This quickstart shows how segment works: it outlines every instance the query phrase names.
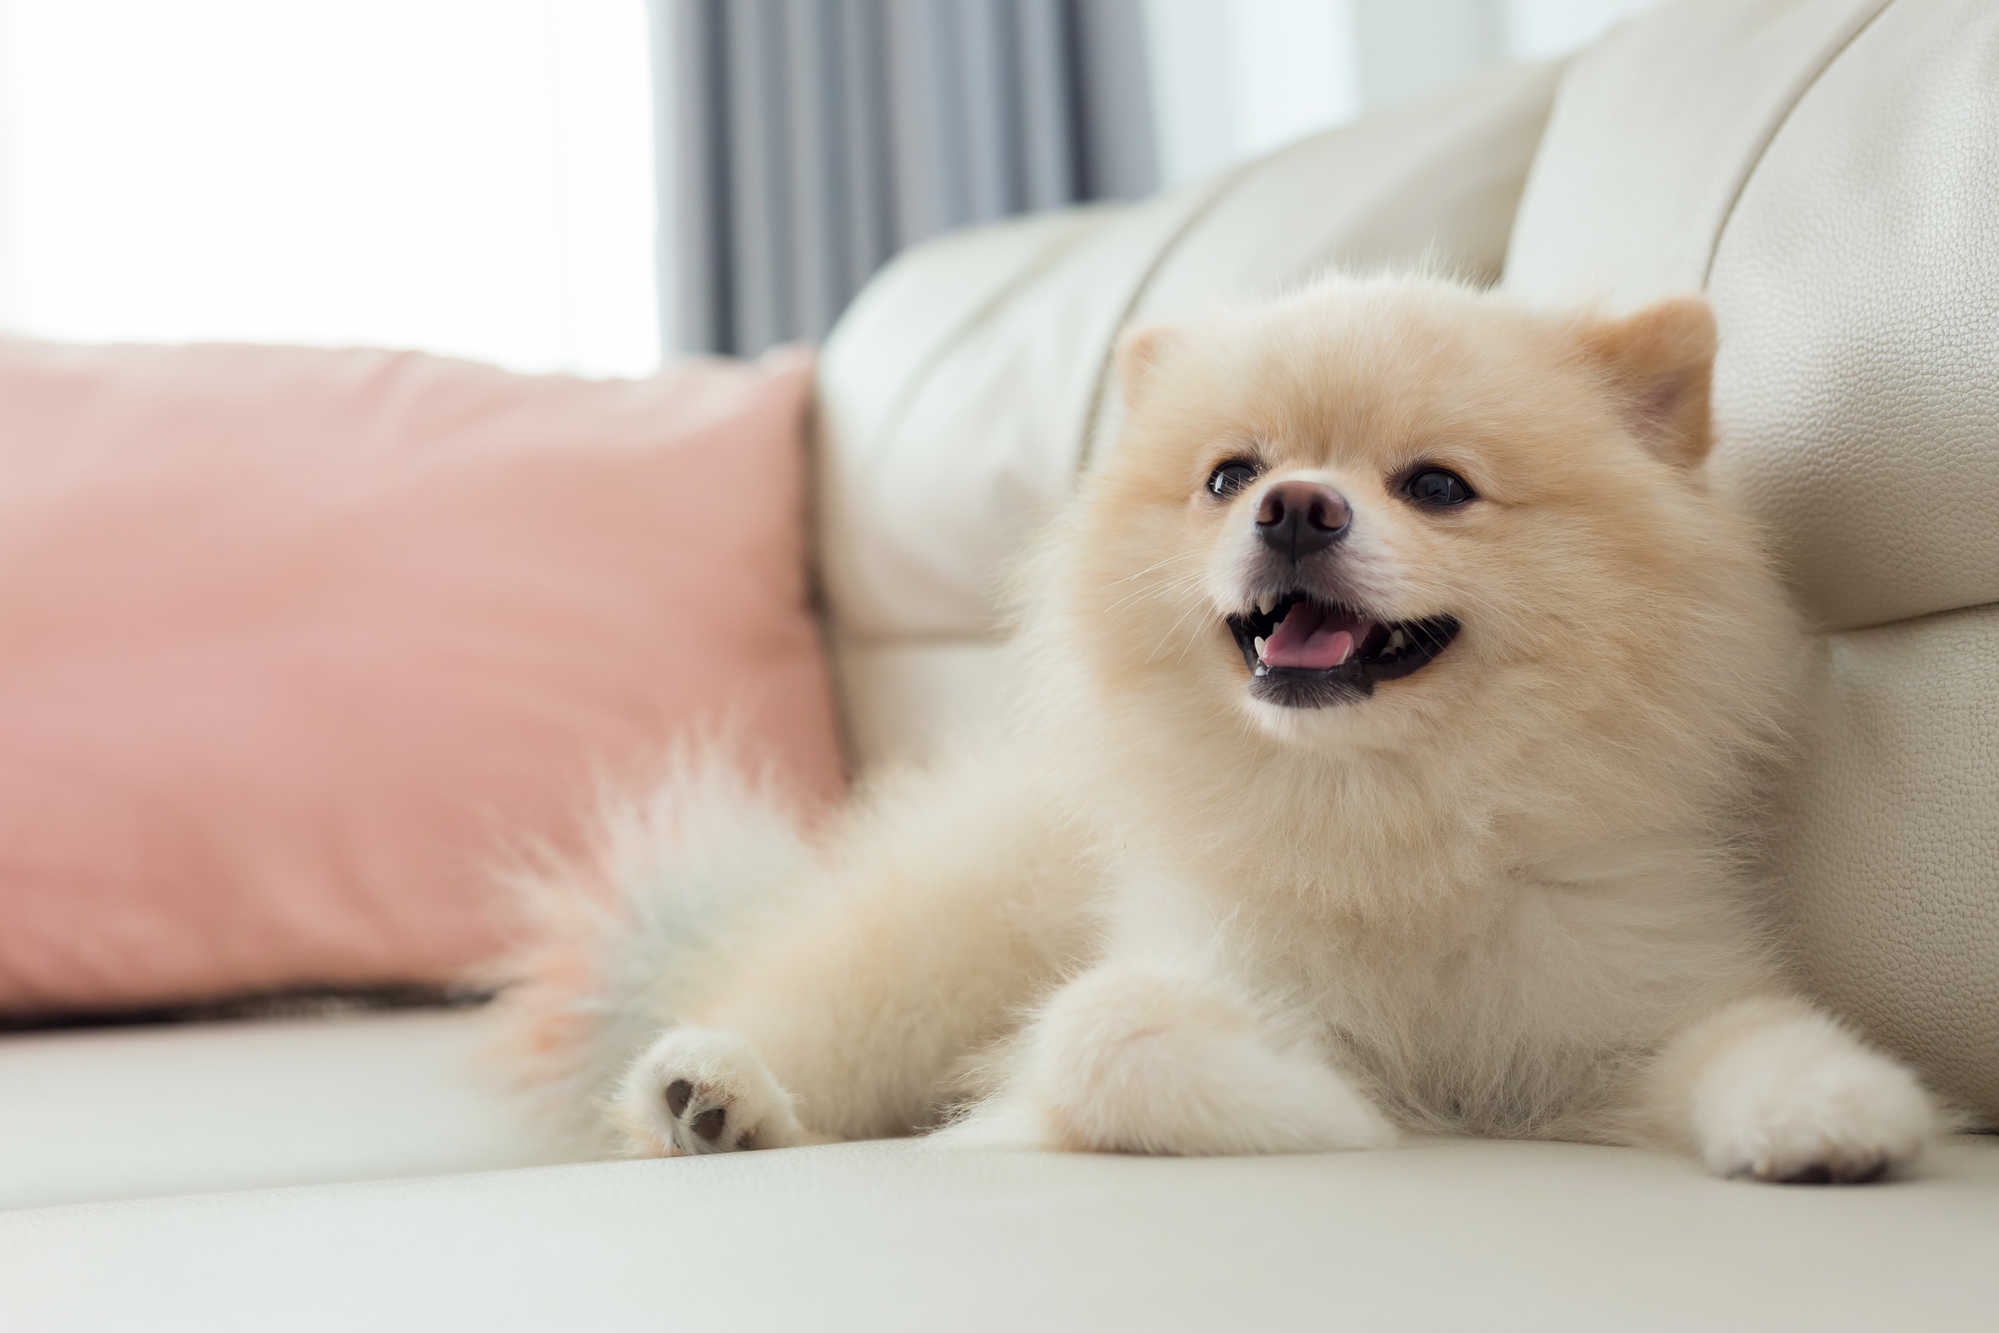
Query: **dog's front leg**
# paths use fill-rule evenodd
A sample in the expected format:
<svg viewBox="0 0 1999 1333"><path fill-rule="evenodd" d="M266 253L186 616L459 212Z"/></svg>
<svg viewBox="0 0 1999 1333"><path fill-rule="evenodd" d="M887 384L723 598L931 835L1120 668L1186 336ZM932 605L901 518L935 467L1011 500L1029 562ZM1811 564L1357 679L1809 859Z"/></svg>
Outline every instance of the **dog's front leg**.
<svg viewBox="0 0 1999 1333"><path fill-rule="evenodd" d="M881 802L866 825L833 853L831 873L798 896L795 911L750 933L673 1025L630 1065L611 1111L631 1152L647 1155L702 1153L909 1134L934 1124L960 1092L959 1078L980 1053L1015 1029L1018 1015L1055 982L1063 966L1092 947L1093 932L1083 907L1090 881L1085 846L1033 796L1030 784L987 765L916 787L905 799Z"/></svg>
<svg viewBox="0 0 1999 1333"><path fill-rule="evenodd" d="M1202 970L1108 961L1060 989L1022 1035L1007 1085L990 1103L975 1110L955 1133L970 1141L1031 1144L1059 1149L1190 1155L1301 1152L1393 1146L1396 1129L1351 1081L1248 997Z"/></svg>
<svg viewBox="0 0 1999 1333"><path fill-rule="evenodd" d="M1647 1073L1640 1108L1641 1140L1692 1151L1713 1173L1778 1182L1834 1183L1871 1181L1909 1162L1941 1126L1937 1111L1910 1069L1866 1045L1833 1018L1794 998L1774 997L1739 1001L1690 1026L1668 1044Z"/></svg>

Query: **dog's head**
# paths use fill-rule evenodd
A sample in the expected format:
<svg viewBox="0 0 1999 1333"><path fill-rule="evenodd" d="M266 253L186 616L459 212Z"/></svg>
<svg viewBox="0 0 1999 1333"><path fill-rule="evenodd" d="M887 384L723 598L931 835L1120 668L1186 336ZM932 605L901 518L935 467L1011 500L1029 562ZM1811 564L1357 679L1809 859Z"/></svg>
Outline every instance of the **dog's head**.
<svg viewBox="0 0 1999 1333"><path fill-rule="evenodd" d="M1729 619L1758 616L1779 639L1792 627L1750 530L1708 495L1698 467L1709 447L1708 389L1716 326L1704 300L1680 297L1622 319L1552 316L1442 281L1342 279L1265 308L1198 327L1153 327L1127 335L1119 350L1128 417L1120 439L1088 478L1051 571L1069 656L1106 697L1243 723L1282 743L1400 747L1505 711L1518 727L1622 710L1666 708L1759 671L1754 626Z"/></svg>

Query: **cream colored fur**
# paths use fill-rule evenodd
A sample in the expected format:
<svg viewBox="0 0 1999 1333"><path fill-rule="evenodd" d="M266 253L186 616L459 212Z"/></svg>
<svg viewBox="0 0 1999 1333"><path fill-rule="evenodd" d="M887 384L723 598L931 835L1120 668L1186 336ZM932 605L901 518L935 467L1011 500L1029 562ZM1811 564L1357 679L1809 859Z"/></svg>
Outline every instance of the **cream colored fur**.
<svg viewBox="0 0 1999 1333"><path fill-rule="evenodd" d="M1698 298L1668 302L1625 320L1541 313L1439 281L1340 280L1200 328L1144 330L1122 346L1128 422L1022 576L1021 708L1007 742L865 792L777 912L704 952L697 981L650 989L590 980L524 986L513 1001L528 1013L637 1010L656 1036L619 1072L543 1055L545 1075L577 1106L599 1095L629 1152L665 1154L912 1133L957 1117L945 1139L1071 1149L1203 1154L1385 1147L1406 1131L1572 1138L1682 1150L1717 1172L1771 1179L1865 1179L1911 1159L1938 1120L1912 1075L1800 1000L1783 970L1739 841L1793 716L1805 638L1753 531L1702 480L1714 322ZM1323 482L1347 497L1354 524L1332 554L1341 586L1380 621L1452 614L1464 629L1434 662L1358 701L1304 710L1256 701L1224 616L1248 610L1258 555L1251 516L1264 488L1287 478ZM1398 489L1417 464L1456 471L1480 497L1450 511L1423 510ZM1217 463L1242 455L1263 469L1233 500L1205 486ZM687 971L684 945L629 936L623 953Z"/></svg>

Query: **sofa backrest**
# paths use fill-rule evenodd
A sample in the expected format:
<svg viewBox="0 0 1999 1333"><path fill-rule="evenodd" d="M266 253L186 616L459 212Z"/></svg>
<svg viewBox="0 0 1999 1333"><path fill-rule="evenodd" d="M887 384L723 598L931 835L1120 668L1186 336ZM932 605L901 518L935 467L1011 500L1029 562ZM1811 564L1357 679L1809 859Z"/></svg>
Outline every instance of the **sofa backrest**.
<svg viewBox="0 0 1999 1333"><path fill-rule="evenodd" d="M1325 265L1411 264L1436 256L1532 298L1628 307L1669 291L1708 289L1722 324L1713 475L1762 517L1823 637L1816 678L1827 708L1770 827L1783 913L1812 986L1989 1124L1999 1126L1999 608L1999 276L1999 83L1999 5L1989 0L1680 0L1630 22L1568 66L1512 69L1286 149L1231 174L1130 207L1085 210L968 232L910 252L872 282L829 341L821 367L821 546L832 634L855 756L865 765L925 753L997 712L998 581L1013 547L1064 494L1117 412L1108 359L1117 331L1137 320L1193 312L1217 295L1271 293Z"/></svg>
<svg viewBox="0 0 1999 1333"><path fill-rule="evenodd" d="M1713 398L1719 439L1711 473L1761 517L1807 611L1825 633L1816 673L1825 715L1771 828L1785 916L1812 983L1835 1008L1920 1064L1935 1086L1999 1127L1999 591L1999 11L1992 0L1700 0L1672 5L1626 26L1578 60L1565 76L1512 233L1505 286L1533 298L1604 297L1623 308L1668 291L1706 289L1723 333Z"/></svg>

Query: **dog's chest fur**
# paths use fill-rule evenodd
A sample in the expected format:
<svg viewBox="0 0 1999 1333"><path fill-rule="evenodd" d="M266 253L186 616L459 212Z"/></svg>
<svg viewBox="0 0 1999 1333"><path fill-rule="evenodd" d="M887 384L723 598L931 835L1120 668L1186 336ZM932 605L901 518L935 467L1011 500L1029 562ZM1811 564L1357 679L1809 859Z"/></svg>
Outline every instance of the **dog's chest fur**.
<svg viewBox="0 0 1999 1333"><path fill-rule="evenodd" d="M1116 948L1221 972L1260 1001L1285 1012L1300 1035L1370 1082L1381 1101L1407 1128L1590 1138L1620 1081L1603 1077L1635 1062L1693 1016L1768 984L1772 975L1736 873L1700 836L1663 835L1563 848L1522 867L1496 842L1481 865L1455 857L1410 858L1405 847L1367 849L1348 839L1341 874L1287 882L1269 877L1270 867L1205 858L1198 874L1129 872L1112 895L1111 930Z"/></svg>

